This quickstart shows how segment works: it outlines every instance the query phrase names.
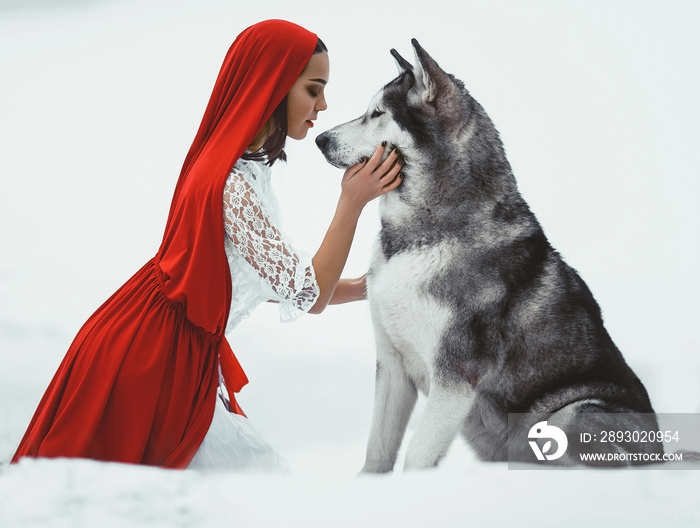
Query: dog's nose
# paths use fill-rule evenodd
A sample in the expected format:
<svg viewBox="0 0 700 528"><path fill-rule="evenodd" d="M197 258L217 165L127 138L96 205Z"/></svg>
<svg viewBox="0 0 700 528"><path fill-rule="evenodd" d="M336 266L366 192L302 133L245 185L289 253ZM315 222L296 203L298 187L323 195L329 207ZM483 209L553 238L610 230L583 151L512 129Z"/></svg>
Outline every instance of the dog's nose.
<svg viewBox="0 0 700 528"><path fill-rule="evenodd" d="M315 142L319 149L323 150L327 143L328 143L329 137L327 133L323 133L316 137Z"/></svg>

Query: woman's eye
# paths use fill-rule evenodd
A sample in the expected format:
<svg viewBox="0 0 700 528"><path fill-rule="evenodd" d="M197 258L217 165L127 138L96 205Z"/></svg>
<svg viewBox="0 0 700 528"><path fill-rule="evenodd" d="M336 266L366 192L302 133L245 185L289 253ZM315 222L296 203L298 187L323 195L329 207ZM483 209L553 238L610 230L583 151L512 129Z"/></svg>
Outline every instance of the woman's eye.
<svg viewBox="0 0 700 528"><path fill-rule="evenodd" d="M309 89L308 91L312 97L318 97L319 93L319 92L312 89Z"/></svg>
<svg viewBox="0 0 700 528"><path fill-rule="evenodd" d="M378 109L375 109L370 116L372 118L376 118L384 114L384 112Z"/></svg>

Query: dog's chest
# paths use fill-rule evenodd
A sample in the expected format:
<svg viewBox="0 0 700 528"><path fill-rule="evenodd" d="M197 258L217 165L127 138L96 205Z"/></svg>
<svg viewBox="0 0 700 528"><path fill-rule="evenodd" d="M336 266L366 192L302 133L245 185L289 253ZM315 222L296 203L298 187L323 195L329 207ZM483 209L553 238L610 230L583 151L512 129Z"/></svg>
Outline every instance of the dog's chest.
<svg viewBox="0 0 700 528"><path fill-rule="evenodd" d="M368 285L369 300L376 331L385 333L395 351L401 355L407 373L416 381L425 376L429 379L434 367L442 336L452 320L452 311L449 306L439 302L430 292L431 284L436 276L451 262L453 253L449 241L404 251L386 259L379 243L375 246ZM379 359L387 351L378 350Z"/></svg>

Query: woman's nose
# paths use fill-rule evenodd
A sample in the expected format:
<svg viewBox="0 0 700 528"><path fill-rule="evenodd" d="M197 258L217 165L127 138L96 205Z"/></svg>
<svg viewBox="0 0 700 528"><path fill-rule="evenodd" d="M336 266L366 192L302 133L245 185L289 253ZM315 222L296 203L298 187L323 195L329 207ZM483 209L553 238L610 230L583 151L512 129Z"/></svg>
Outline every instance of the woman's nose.
<svg viewBox="0 0 700 528"><path fill-rule="evenodd" d="M323 111L327 109L327 103L324 95L322 95L318 100L316 107L317 112L318 111Z"/></svg>

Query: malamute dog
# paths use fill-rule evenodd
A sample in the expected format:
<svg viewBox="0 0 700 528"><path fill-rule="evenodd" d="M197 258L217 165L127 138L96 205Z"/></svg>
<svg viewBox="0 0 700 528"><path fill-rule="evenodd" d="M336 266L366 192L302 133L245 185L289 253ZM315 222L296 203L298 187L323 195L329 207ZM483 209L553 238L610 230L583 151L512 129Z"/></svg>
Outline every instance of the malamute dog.
<svg viewBox="0 0 700 528"><path fill-rule="evenodd" d="M542 461L530 444L508 433L508 413L525 413L516 427L537 437L542 421L566 431L569 437L569 450L557 463L580 464L574 424L577 417L590 416L600 430L642 431L659 429L645 388L625 361L603 326L600 309L582 278L552 249L532 211L521 197L498 134L490 118L456 78L444 72L414 38L415 67L391 49L400 73L374 97L365 115L321 134L316 141L329 163L344 169L369 156L383 139L399 149L406 162L404 183L395 191L383 196L380 202L381 229L368 276L368 292L376 337L377 359L375 406L364 472L391 472L419 390L428 394L426 411L406 450L405 468L435 467L459 432L482 460ZM661 443L623 440L602 446L603 452L663 454Z"/></svg>

